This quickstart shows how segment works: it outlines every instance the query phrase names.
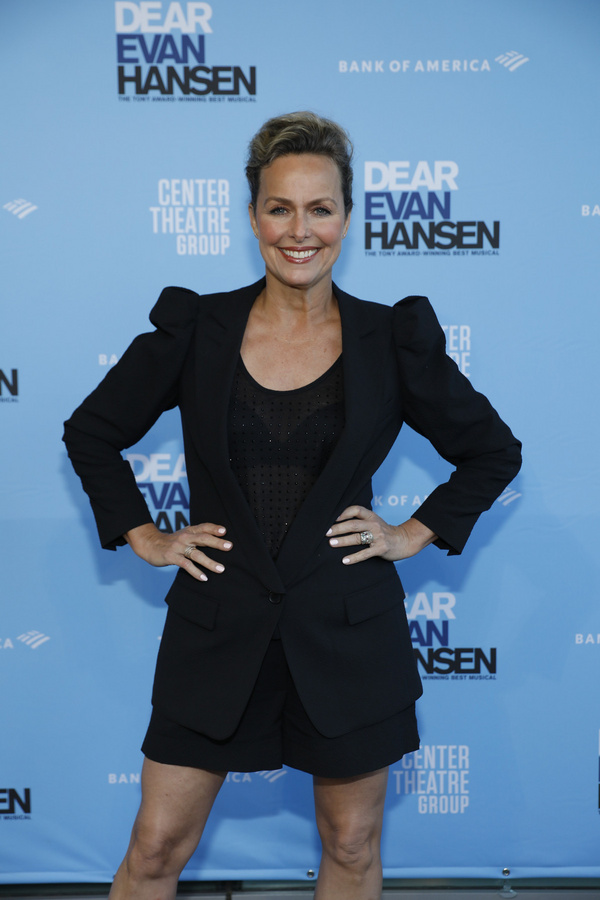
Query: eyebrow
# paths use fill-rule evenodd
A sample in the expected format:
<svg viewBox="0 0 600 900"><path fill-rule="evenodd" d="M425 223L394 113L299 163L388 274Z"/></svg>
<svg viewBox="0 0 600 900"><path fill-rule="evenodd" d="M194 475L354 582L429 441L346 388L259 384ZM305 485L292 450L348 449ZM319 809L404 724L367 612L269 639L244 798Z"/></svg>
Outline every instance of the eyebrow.
<svg viewBox="0 0 600 900"><path fill-rule="evenodd" d="M281 197L277 196L269 196L266 197L263 205L270 201L283 203L290 205L292 201L288 198ZM329 202L337 207L338 205L333 197L325 196L326 197L317 198L309 202L309 205L322 203L325 202Z"/></svg>

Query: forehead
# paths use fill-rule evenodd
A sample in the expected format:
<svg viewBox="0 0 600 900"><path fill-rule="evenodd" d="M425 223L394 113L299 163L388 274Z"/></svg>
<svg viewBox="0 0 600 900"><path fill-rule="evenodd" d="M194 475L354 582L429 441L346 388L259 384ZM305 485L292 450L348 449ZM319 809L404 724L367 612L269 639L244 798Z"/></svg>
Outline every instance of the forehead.
<svg viewBox="0 0 600 900"><path fill-rule="evenodd" d="M328 156L313 154L295 154L278 157L271 165L262 169L259 193L264 199L269 196L286 197L323 197L327 196L335 198L342 194L340 173L336 164Z"/></svg>

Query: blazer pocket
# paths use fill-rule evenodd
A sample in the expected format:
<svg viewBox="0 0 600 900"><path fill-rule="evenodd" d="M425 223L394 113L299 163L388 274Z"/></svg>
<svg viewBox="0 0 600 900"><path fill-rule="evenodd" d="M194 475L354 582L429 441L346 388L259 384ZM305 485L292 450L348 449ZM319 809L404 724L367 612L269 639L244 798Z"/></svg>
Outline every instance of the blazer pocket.
<svg viewBox="0 0 600 900"><path fill-rule="evenodd" d="M175 581L169 591L165 599L170 609L182 617L208 630L214 630L219 605L219 601L205 594L203 590L198 591L193 588Z"/></svg>
<svg viewBox="0 0 600 900"><path fill-rule="evenodd" d="M347 619L350 625L354 625L386 612L390 610L402 602L405 596L400 580L395 578L358 591L346 596L344 601Z"/></svg>

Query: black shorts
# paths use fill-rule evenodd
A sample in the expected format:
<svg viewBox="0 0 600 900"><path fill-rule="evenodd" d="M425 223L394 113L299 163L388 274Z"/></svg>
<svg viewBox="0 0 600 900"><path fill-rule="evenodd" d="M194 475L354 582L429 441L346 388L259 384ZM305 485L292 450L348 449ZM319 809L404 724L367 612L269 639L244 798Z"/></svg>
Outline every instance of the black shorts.
<svg viewBox="0 0 600 900"><path fill-rule="evenodd" d="M278 769L285 765L322 777L343 778L371 772L396 762L406 753L419 749L419 741L414 704L385 720L334 738L324 737L312 724L301 702L291 676L280 640L271 640L254 689L238 727L232 736L224 740L217 740L177 724L154 709L142 749L146 757L160 763L221 771L248 772Z"/></svg>

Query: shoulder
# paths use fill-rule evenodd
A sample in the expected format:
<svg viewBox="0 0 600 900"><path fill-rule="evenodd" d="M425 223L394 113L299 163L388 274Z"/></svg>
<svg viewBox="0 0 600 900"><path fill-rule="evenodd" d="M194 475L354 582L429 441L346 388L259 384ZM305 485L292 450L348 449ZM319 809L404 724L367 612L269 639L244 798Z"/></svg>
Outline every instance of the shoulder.
<svg viewBox="0 0 600 900"><path fill-rule="evenodd" d="M393 305L394 314L397 318L432 319L437 322L437 318L430 302L426 296L416 295L409 295L398 301Z"/></svg>
<svg viewBox="0 0 600 900"><path fill-rule="evenodd" d="M358 298L344 291L334 284L333 289L339 304L343 320L351 327L368 328L390 327L392 315L392 307L383 303Z"/></svg>
<svg viewBox="0 0 600 900"><path fill-rule="evenodd" d="M176 327L187 324L197 317L201 297L193 291L180 287L170 286L163 289L149 316L151 323L156 327L168 330L172 327Z"/></svg>
<svg viewBox="0 0 600 900"><path fill-rule="evenodd" d="M343 291L334 284L334 291L341 305L346 311L350 311L358 319L363 322L370 322L373 326L383 325L392 329L397 340L401 338L407 339L409 343L419 337L427 337L429 341L435 336L444 335L432 306L427 297L419 295L409 295L391 305L369 300L360 299Z"/></svg>
<svg viewBox="0 0 600 900"><path fill-rule="evenodd" d="M427 297L416 295L410 295L397 302L393 308L393 331L396 342L399 347L424 348L433 348L441 345L445 353L445 336L432 306Z"/></svg>
<svg viewBox="0 0 600 900"><path fill-rule="evenodd" d="M176 286L168 286L163 289L149 316L151 322L154 326L168 331L174 328L180 328L195 324L197 320L215 308L225 306L230 307L250 297L255 297L262 288L262 279L254 284L230 291L201 294L187 288Z"/></svg>
<svg viewBox="0 0 600 900"><path fill-rule="evenodd" d="M394 315L413 314L422 315L431 314L435 316L433 309L427 297L420 295L409 295L391 304L370 300L361 299L341 289L338 285L333 284L334 292L337 298L346 304L354 306L367 314L384 317Z"/></svg>

